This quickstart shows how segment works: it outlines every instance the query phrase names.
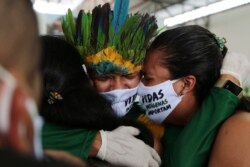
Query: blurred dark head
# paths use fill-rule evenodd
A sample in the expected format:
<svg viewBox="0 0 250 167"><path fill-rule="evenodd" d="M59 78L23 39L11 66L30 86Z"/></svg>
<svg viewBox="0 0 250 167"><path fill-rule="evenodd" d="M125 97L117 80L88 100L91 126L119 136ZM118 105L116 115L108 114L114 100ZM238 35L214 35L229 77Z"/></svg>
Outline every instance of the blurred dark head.
<svg viewBox="0 0 250 167"><path fill-rule="evenodd" d="M41 109L41 114L48 121L66 126L82 127L94 129L104 129L117 124L116 121L116 117L112 114L110 104L94 90L82 66L83 62L77 50L63 39L61 38L48 36L41 37L43 49L42 65L43 81L43 95ZM107 124L110 120L112 123Z"/></svg>

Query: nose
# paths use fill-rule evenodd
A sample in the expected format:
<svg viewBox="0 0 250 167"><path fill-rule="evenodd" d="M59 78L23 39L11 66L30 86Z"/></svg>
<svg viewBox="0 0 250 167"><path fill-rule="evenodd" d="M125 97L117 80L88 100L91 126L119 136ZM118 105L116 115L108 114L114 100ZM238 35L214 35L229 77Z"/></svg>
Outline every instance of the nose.
<svg viewBox="0 0 250 167"><path fill-rule="evenodd" d="M126 89L125 83L122 78L123 77L118 76L115 76L112 81L113 82L112 85L112 90L122 89Z"/></svg>

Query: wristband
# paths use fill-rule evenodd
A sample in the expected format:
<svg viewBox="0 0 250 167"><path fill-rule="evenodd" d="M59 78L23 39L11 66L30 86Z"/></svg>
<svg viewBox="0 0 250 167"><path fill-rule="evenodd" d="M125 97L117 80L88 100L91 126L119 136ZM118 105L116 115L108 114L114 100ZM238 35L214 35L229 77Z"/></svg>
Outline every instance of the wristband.
<svg viewBox="0 0 250 167"><path fill-rule="evenodd" d="M233 83L233 82L229 80L224 84L223 88L228 90L234 94L239 97L241 97L242 93L242 88Z"/></svg>
<svg viewBox="0 0 250 167"><path fill-rule="evenodd" d="M240 99L242 95L242 89L241 87L237 85L233 82L230 80L219 80L216 84L215 86L223 88L228 90L234 94L235 95L239 97Z"/></svg>

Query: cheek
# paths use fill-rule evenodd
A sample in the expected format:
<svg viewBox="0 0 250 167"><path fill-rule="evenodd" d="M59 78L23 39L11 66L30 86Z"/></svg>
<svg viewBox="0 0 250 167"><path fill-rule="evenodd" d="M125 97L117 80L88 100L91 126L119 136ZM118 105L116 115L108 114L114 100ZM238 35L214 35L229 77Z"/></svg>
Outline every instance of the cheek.
<svg viewBox="0 0 250 167"><path fill-rule="evenodd" d="M136 87L139 83L140 81L140 77L138 77L140 76L136 77L132 79L124 79L124 84L125 82L128 88L132 88Z"/></svg>
<svg viewBox="0 0 250 167"><path fill-rule="evenodd" d="M95 89L99 92L106 92L110 90L111 89L111 85L110 81L105 81L93 80L93 84Z"/></svg>

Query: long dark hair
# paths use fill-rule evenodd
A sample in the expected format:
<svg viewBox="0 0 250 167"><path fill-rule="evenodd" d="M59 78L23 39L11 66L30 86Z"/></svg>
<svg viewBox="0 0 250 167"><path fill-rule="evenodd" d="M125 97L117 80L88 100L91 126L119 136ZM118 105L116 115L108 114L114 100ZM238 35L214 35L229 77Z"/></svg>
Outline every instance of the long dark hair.
<svg viewBox="0 0 250 167"><path fill-rule="evenodd" d="M87 76L82 67L83 62L77 50L63 39L50 36L41 36L43 51L42 63L43 85L43 92L41 108L41 115L48 121L61 124L65 126L84 127L94 129L111 129L118 126L118 120L112 112L111 105L93 89ZM63 99L54 99L51 93L58 93ZM47 101L51 98L52 102Z"/></svg>
<svg viewBox="0 0 250 167"><path fill-rule="evenodd" d="M162 62L163 66L169 69L172 75L172 79L177 79L189 75L195 75L197 82L195 88L196 97L199 102L201 102L207 94L210 88L213 86L220 75L220 70L222 65L222 61L227 51L226 47L221 51L217 41L213 34L208 30L197 25L193 25L189 26L184 26L165 31L158 36L153 42L146 53L148 54L156 50L162 51Z"/></svg>

